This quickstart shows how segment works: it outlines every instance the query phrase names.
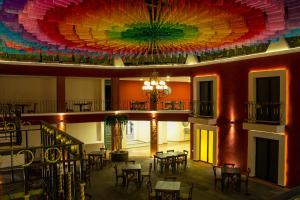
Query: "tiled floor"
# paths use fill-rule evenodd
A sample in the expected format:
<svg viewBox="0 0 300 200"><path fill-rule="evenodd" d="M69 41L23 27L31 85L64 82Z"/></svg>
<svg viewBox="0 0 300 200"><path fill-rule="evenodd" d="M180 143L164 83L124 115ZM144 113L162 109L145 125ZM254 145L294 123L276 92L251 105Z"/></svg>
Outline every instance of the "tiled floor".
<svg viewBox="0 0 300 200"><path fill-rule="evenodd" d="M190 150L190 141L185 141L181 142L170 142L163 144L159 145L158 150L159 151L165 151L169 149L174 149L175 151ZM149 157L150 155L150 143L149 145L140 147L128 148L125 150L129 151L129 155L132 156L136 156Z"/></svg>
<svg viewBox="0 0 300 200"><path fill-rule="evenodd" d="M178 180L182 182L182 190L186 190L191 183L195 184L193 192L193 200L201 200L205 199L210 200L222 200L228 199L239 200L243 199L259 200L269 199L273 196L278 194L284 191L284 189L274 185L253 179L250 180L249 185L249 195L245 195L245 189L243 184L241 193L229 189L223 192L222 193L220 183L218 183L217 191L214 188L214 177L211 165L200 162L189 161L188 169L179 175L177 173ZM127 191L120 185L115 186L115 176L113 166L102 170L93 170L91 178L91 185L87 187L87 192L93 195L93 199L116 200L144 200L148 199L145 181L140 189L138 191L133 183L130 185ZM147 169L149 163L153 161L149 156L147 157L132 157L129 159L133 159L142 164L142 169ZM159 180L163 180L163 175L153 172L151 180L154 185Z"/></svg>

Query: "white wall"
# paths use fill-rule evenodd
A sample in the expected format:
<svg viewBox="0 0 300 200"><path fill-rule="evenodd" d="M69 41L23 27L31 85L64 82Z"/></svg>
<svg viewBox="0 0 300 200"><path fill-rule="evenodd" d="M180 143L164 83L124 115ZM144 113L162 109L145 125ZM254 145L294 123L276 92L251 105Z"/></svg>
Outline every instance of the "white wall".
<svg viewBox="0 0 300 200"><path fill-rule="evenodd" d="M43 100L56 100L56 77L46 77L24 76L0 76L0 90L1 102L10 101L22 101Z"/></svg>
<svg viewBox="0 0 300 200"><path fill-rule="evenodd" d="M158 124L158 144L162 144L167 143L167 122L163 122L159 121Z"/></svg>
<svg viewBox="0 0 300 200"><path fill-rule="evenodd" d="M96 99L100 100L101 98L102 92L102 87L101 85L103 81L100 80L102 79L96 78L83 78L71 77L67 77L65 81L66 93L66 100L96 100Z"/></svg>
<svg viewBox="0 0 300 200"><path fill-rule="evenodd" d="M75 123L67 124L66 127L66 132L72 136L78 139L84 143L87 144L99 143L99 135L102 135L101 130L101 123L92 122L90 123ZM104 137L100 138L103 139L103 138Z"/></svg>
<svg viewBox="0 0 300 200"><path fill-rule="evenodd" d="M28 126L22 126L21 129L24 130L29 130L27 136L28 134L28 144L30 147L37 146L41 146L41 137L40 130L32 130L35 129L40 129L40 125L30 125ZM25 140L26 135L26 131L23 131L22 134L22 146L25 147L26 145L26 138Z"/></svg>
<svg viewBox="0 0 300 200"><path fill-rule="evenodd" d="M141 141L146 142L150 142L150 122L148 121L132 121L134 125L134 131L135 139Z"/></svg>
<svg viewBox="0 0 300 200"><path fill-rule="evenodd" d="M189 125L188 127L184 127L182 123L183 122L173 122L169 121L167 122L159 122L158 132L159 136L158 142L159 144L166 143L169 141L182 141L189 140L189 135L188 137L185 133L185 128L189 128Z"/></svg>

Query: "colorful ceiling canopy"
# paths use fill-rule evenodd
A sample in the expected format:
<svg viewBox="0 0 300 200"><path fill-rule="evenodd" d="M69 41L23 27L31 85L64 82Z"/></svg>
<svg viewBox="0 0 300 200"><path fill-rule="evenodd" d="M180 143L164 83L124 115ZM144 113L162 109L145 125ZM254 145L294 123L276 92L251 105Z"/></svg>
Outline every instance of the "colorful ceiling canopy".
<svg viewBox="0 0 300 200"><path fill-rule="evenodd" d="M197 55L204 51L210 51L230 48L238 46L262 43L282 37L300 36L300 0L294 0L0 0L0 53L23 54L38 54L42 53L60 55L85 55L91 57L103 56L120 57L137 56L141 55L146 56L152 55L165 56L193 54Z"/></svg>

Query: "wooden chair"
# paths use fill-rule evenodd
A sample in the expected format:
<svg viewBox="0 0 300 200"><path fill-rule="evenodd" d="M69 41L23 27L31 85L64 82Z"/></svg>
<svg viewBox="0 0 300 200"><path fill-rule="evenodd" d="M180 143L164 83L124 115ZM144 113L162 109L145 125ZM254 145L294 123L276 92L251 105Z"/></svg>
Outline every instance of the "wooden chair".
<svg viewBox="0 0 300 200"><path fill-rule="evenodd" d="M251 172L251 170L249 167L246 172L242 172L241 177L241 182L244 182L245 184L245 188L246 194L250 194L248 192L248 184L249 176Z"/></svg>
<svg viewBox="0 0 300 200"><path fill-rule="evenodd" d="M66 101L65 106L66 112L73 112L74 110L74 109L69 107L68 103Z"/></svg>
<svg viewBox="0 0 300 200"><path fill-rule="evenodd" d="M227 179L227 186L232 185L234 185L235 179L234 181L234 176L232 175L233 176L228 176ZM233 163L224 163L223 166L225 168L234 168L235 166L235 164Z"/></svg>
<svg viewBox="0 0 300 200"><path fill-rule="evenodd" d="M139 183L138 176L137 174L132 172L133 171L123 171L124 176L125 176L126 185L126 189L127 191L130 182L134 182L136 184L137 190L139 187Z"/></svg>
<svg viewBox="0 0 300 200"><path fill-rule="evenodd" d="M147 185L148 197L149 200L155 200L156 199L156 195L155 192L152 191L152 185L150 180L145 184Z"/></svg>
<svg viewBox="0 0 300 200"><path fill-rule="evenodd" d="M26 112L31 113L36 113L37 105L39 103L33 103L30 107L28 111Z"/></svg>
<svg viewBox="0 0 300 200"><path fill-rule="evenodd" d="M90 178L91 176L91 167L89 163L87 161L85 168L84 177L86 184L92 185L91 184Z"/></svg>
<svg viewBox="0 0 300 200"><path fill-rule="evenodd" d="M185 155L184 165L184 169L188 168L187 167L187 163L188 151L187 150L183 150L183 152Z"/></svg>
<svg viewBox="0 0 300 200"><path fill-rule="evenodd" d="M157 199L166 200L175 200L179 199L178 194L177 192L166 190L162 190L164 191L160 191L159 194L156 195L160 195L156 197Z"/></svg>
<svg viewBox="0 0 300 200"><path fill-rule="evenodd" d="M188 193L180 192L180 200L192 200L192 194L194 185L193 182L190 188Z"/></svg>
<svg viewBox="0 0 300 200"><path fill-rule="evenodd" d="M83 108L83 111L91 111L92 107L92 102L89 101L89 103L88 101L86 107Z"/></svg>
<svg viewBox="0 0 300 200"><path fill-rule="evenodd" d="M106 150L105 155L103 159L103 166L111 166L112 162L111 161L111 152L108 150Z"/></svg>
<svg viewBox="0 0 300 200"><path fill-rule="evenodd" d="M125 164L135 164L135 160L127 160L129 161L125 161Z"/></svg>
<svg viewBox="0 0 300 200"><path fill-rule="evenodd" d="M216 191L217 183L218 181L222 182L222 173L221 171L222 167L220 166L213 165L214 179L215 185L215 189Z"/></svg>
<svg viewBox="0 0 300 200"><path fill-rule="evenodd" d="M174 152L174 150L167 150L167 153Z"/></svg>
<svg viewBox="0 0 300 200"><path fill-rule="evenodd" d="M149 170L146 172L142 172L141 174L142 180L142 184L144 179L144 178L148 178L148 181L150 181L151 177L152 167L152 163L150 163L149 166Z"/></svg>
<svg viewBox="0 0 300 200"><path fill-rule="evenodd" d="M184 155L182 156L177 156L176 159L176 167L178 172L182 171L181 170L181 169L185 169L185 165L186 167L185 162L185 156Z"/></svg>
<svg viewBox="0 0 300 200"><path fill-rule="evenodd" d="M116 186L118 183L118 179L121 178L122 178L122 181L124 181L124 176L123 172L121 173L118 172L118 169L116 164L114 167L115 171L116 181ZM123 183L124 185L124 182Z"/></svg>
<svg viewBox="0 0 300 200"><path fill-rule="evenodd" d="M162 169L164 165L163 162L165 161L158 159L156 159L156 168L153 170ZM163 154L163 151L159 151L155 153L157 154L155 155Z"/></svg>
<svg viewBox="0 0 300 200"><path fill-rule="evenodd" d="M175 176L165 176L164 179L164 181L176 181L177 179L177 177Z"/></svg>
<svg viewBox="0 0 300 200"><path fill-rule="evenodd" d="M170 167L172 172L175 172L176 168L176 157L172 156L168 156L170 157L166 157L165 162L160 164L164 164L165 168L165 171L168 172L170 171Z"/></svg>
<svg viewBox="0 0 300 200"><path fill-rule="evenodd" d="M225 163L224 162L223 167L232 168L236 167L235 166L235 164L233 163Z"/></svg>

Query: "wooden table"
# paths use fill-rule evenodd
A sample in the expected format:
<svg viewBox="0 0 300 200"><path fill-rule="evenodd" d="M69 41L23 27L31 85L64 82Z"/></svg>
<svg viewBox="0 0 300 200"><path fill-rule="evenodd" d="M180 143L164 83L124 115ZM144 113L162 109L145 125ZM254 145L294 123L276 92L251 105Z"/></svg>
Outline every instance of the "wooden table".
<svg viewBox="0 0 300 200"><path fill-rule="evenodd" d="M154 190L155 190L156 198L158 200L161 195L168 195L175 196L175 199L179 199L180 197L180 188L181 182L175 181L158 181L155 186Z"/></svg>
<svg viewBox="0 0 300 200"><path fill-rule="evenodd" d="M146 108L146 102L144 101L132 101L130 107L131 110L145 110Z"/></svg>
<svg viewBox="0 0 300 200"><path fill-rule="evenodd" d="M177 158L175 157L184 156L185 161L187 162L187 155L183 152L177 151L175 152L171 152L160 154L154 155L154 161L153 166L154 164L154 170L156 170L156 165L158 159L159 161L160 159L161 163L166 159L172 157L174 157L175 160ZM161 164L160 170L162 174L163 171L163 167ZM186 163L185 166L186 168Z"/></svg>
<svg viewBox="0 0 300 200"><path fill-rule="evenodd" d="M90 103L74 103L75 106L79 106L80 113L81 112L83 111L83 106L85 106L89 104Z"/></svg>
<svg viewBox="0 0 300 200"><path fill-rule="evenodd" d="M25 110L25 106L26 107L32 106L30 104L26 103L21 103L19 104L15 104L15 106L20 107L21 107L21 111L23 114Z"/></svg>
<svg viewBox="0 0 300 200"><path fill-rule="evenodd" d="M234 168L226 167L222 167L221 171L222 177L222 190L224 190L225 186L225 179L228 178L236 177L236 182L235 184L237 191L240 191L241 187L241 168Z"/></svg>
<svg viewBox="0 0 300 200"><path fill-rule="evenodd" d="M88 160L91 165L92 161L91 163L92 159L94 162L97 158L99 159L100 169L104 168L103 167L103 159L104 151L93 151L89 153L88 156ZM98 165L97 162L96 160L96 162L96 169Z"/></svg>
<svg viewBox="0 0 300 200"><path fill-rule="evenodd" d="M137 173L138 175L138 182L140 186L141 184L141 168L142 170L141 164L126 164L122 166L122 171L124 172L128 172ZM122 182L125 183L125 181Z"/></svg>

